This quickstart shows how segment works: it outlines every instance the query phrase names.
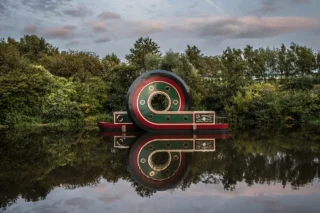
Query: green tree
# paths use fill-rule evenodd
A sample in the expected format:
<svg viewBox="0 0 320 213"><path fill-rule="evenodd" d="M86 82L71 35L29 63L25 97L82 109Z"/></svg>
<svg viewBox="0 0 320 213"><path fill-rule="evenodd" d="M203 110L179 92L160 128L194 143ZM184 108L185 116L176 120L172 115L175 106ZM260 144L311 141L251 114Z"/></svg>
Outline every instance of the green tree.
<svg viewBox="0 0 320 213"><path fill-rule="evenodd" d="M83 81L75 81L73 82L75 91L76 91L76 97L75 99L78 103L81 110L85 117L86 116L92 116L101 113L105 111L105 106L108 99L109 94L108 93L108 87L101 77L88 76L87 78L82 80Z"/></svg>
<svg viewBox="0 0 320 213"><path fill-rule="evenodd" d="M15 44L9 43L4 40L5 39L0 39L0 76L3 75L7 74L13 70L24 70L25 68L28 64L27 60L26 60L20 56L20 52Z"/></svg>
<svg viewBox="0 0 320 213"><path fill-rule="evenodd" d="M38 70L45 77L51 79L51 84L47 85L48 92L45 96L40 99L42 103L41 106L41 111L42 121L45 123L53 123L63 119L70 120L77 120L81 121L83 117L83 114L80 109L78 104L75 99L77 92L74 88L74 85L72 81L66 79L66 78L54 76L42 67L41 66L37 66L34 68Z"/></svg>
<svg viewBox="0 0 320 213"><path fill-rule="evenodd" d="M268 46L265 50L263 57L264 62L265 60L266 70L265 69L266 74L264 75L268 76L269 79L272 78L276 77L276 66L278 62L278 57L277 59L276 50L274 49L270 49Z"/></svg>
<svg viewBox="0 0 320 213"><path fill-rule="evenodd" d="M226 107L226 110L230 121L235 122L239 124L239 126L260 127L265 127L273 125L280 121L280 108L277 102L277 94L273 85L266 83L267 84L256 83L245 87L242 91L238 91L231 99L231 104Z"/></svg>
<svg viewBox="0 0 320 213"><path fill-rule="evenodd" d="M191 92L192 102L192 109L194 110L198 110L202 109L201 105L200 104L201 100L203 97L203 91L204 93L202 80L198 72L194 67L189 61L186 55L181 55L180 58L180 62L177 68L173 69L173 72L180 76L190 88Z"/></svg>
<svg viewBox="0 0 320 213"><path fill-rule="evenodd" d="M246 84L245 77L246 63L242 56L243 53L242 50L228 47L227 49L223 51L223 53L221 57L221 61L223 66L222 75L223 80L229 84L231 89L233 90L238 88L238 87Z"/></svg>
<svg viewBox="0 0 320 213"><path fill-rule="evenodd" d="M282 79L287 71L286 72L287 68L287 64L286 53L286 48L284 44L282 44L280 48L281 49L277 49L278 65L277 63L277 71L280 76L280 79Z"/></svg>
<svg viewBox="0 0 320 213"><path fill-rule="evenodd" d="M278 64L277 69L280 75L281 80L284 77L288 78L296 73L296 57L294 52L295 46L296 45L291 45L289 49L288 50L284 44L282 44L280 48L280 49L277 50L278 54Z"/></svg>
<svg viewBox="0 0 320 213"><path fill-rule="evenodd" d="M252 46L248 45L244 48L243 54L246 61L246 67L245 76L247 80L252 80L255 75L255 70L256 60L255 51L254 51Z"/></svg>
<svg viewBox="0 0 320 213"><path fill-rule="evenodd" d="M133 48L130 49L130 54L125 55L126 60L132 65L142 70L146 70L146 59L149 54L159 55L160 56L161 55L158 44L151 39L152 38L146 37L147 38L140 37L135 43Z"/></svg>
<svg viewBox="0 0 320 213"><path fill-rule="evenodd" d="M1 107L0 123L7 125L15 125L21 123L35 122L40 123L55 122L61 119L77 120L82 118L82 114L77 104L73 99L76 93L71 82L64 78L54 76L42 67L38 66L29 65L20 70L16 69L0 77L0 109Z"/></svg>
<svg viewBox="0 0 320 213"><path fill-rule="evenodd" d="M319 76L320 72L320 51L318 51L318 53L316 55L316 62L317 76Z"/></svg>
<svg viewBox="0 0 320 213"><path fill-rule="evenodd" d="M166 52L161 61L160 68L161 69L171 71L179 66L180 60L180 54L175 52L173 52L170 48L170 50Z"/></svg>
<svg viewBox="0 0 320 213"><path fill-rule="evenodd" d="M201 69L203 64L202 60L203 56L200 49L194 45L194 46L187 45L187 50L186 48L185 53L188 59L193 66L197 69Z"/></svg>
<svg viewBox="0 0 320 213"><path fill-rule="evenodd" d="M58 48L48 43L47 43L45 39L41 37L41 38L35 35L26 35L22 38L21 38L19 43L17 43L18 47L19 50L22 56L27 58L28 59L32 62L39 62L42 57L46 55L51 56L57 54L58 54Z"/></svg>
<svg viewBox="0 0 320 213"><path fill-rule="evenodd" d="M203 63L201 68L199 71L199 73L203 78L212 80L215 82L221 82L222 80L222 75L223 65L221 62L221 57L219 56L205 56L204 58L203 56L202 63Z"/></svg>
<svg viewBox="0 0 320 213"><path fill-rule="evenodd" d="M292 44L292 45L294 48L295 53L296 57L296 70L297 68L296 74L304 76L305 75L312 75L314 70L316 69L316 59L313 50L310 48L305 47L307 46L301 46L296 44Z"/></svg>
<svg viewBox="0 0 320 213"><path fill-rule="evenodd" d="M102 64L104 65L105 71L107 71L120 64L121 62L121 61L118 57L118 56L113 53L110 56L109 54L105 56L102 60Z"/></svg>
<svg viewBox="0 0 320 213"><path fill-rule="evenodd" d="M148 54L146 57L146 70L152 70L159 69L161 62L162 59L160 55L156 54Z"/></svg>
<svg viewBox="0 0 320 213"><path fill-rule="evenodd" d="M264 49L262 48L260 48L254 51L255 55L255 75L257 79L261 82L262 79L265 83L267 80L267 76L268 78L267 72L267 70L266 65L267 67L266 60L266 53Z"/></svg>
<svg viewBox="0 0 320 213"><path fill-rule="evenodd" d="M132 83L140 74L140 73L134 66L130 66L123 64L115 67L108 72L107 71L106 79L108 90L106 91L109 96L109 100L106 105L107 110L110 111L117 111L126 110L126 108L125 101L128 90Z"/></svg>
<svg viewBox="0 0 320 213"><path fill-rule="evenodd" d="M74 77L80 80L82 80L88 77L88 75L103 77L104 73L103 71L104 67L99 58L96 54L90 52L74 51L67 52L63 52L57 55L49 56L42 60L42 63L46 69L48 69L53 75L69 78L73 76Z"/></svg>

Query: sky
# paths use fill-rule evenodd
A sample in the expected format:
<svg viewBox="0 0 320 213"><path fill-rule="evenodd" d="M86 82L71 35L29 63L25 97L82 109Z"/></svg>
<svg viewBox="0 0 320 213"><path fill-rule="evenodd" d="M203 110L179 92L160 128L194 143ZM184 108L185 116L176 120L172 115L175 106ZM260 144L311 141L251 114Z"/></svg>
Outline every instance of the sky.
<svg viewBox="0 0 320 213"><path fill-rule="evenodd" d="M253 213L259 212L263 213L276 212L286 213L301 212L319 212L320 186L319 181L315 180L312 184L302 187L298 190L292 190L289 185L284 189L280 183L270 185L264 184L255 184L249 188L245 182L238 182L235 191L228 191L224 190L222 184L208 184L199 183L188 188L184 191L177 189L173 191L159 191L149 198L143 198L138 195L128 182L121 180L114 184L102 179L95 187L82 187L71 190L64 189L63 187L57 187L48 194L45 199L35 202L27 202L22 198L17 199L15 203L8 207L6 211L0 211L4 213L15 213L30 212L37 213L48 212L63 213L72 212L76 213L91 212L108 212L121 213L125 212L148 213L152 212L157 213L169 212L176 213L190 213L199 212L211 213L215 212L228 213L238 212Z"/></svg>
<svg viewBox="0 0 320 213"><path fill-rule="evenodd" d="M205 55L214 55L221 54L226 47L242 48L247 45L251 45L256 48L263 47L278 47L283 43L288 45L292 42L310 47L316 51L320 50L320 43L318 38L320 34L320 0L314 0L184 0L55 0L0 0L0 38L12 37L18 39L27 34L35 34L44 38L62 51L70 49L95 52L102 57L108 54L115 53L123 60L125 56L138 38L148 36L158 43L162 52L166 52L170 49L177 52L183 52L188 45L195 45L200 48Z"/></svg>

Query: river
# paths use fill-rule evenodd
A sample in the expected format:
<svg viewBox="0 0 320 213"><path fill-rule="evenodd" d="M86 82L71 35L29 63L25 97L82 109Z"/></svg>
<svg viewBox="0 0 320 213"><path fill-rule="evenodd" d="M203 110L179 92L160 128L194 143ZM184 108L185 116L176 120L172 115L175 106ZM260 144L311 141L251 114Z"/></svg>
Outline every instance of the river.
<svg viewBox="0 0 320 213"><path fill-rule="evenodd" d="M154 212L190 213L236 212L320 212L320 186L319 181L320 167L320 135L318 130L294 130L232 131L228 134L189 135L117 134L117 136L99 133L96 129L85 129L68 131L39 128L38 129L0 130L0 213L27 212L33 213L42 212L54 213L81 212Z"/></svg>

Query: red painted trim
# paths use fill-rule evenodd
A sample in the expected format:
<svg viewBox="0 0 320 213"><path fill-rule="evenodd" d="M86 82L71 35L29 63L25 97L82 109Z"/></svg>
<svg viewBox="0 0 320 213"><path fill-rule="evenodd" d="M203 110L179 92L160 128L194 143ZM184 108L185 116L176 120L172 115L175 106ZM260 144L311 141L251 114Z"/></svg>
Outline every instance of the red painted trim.
<svg viewBox="0 0 320 213"><path fill-rule="evenodd" d="M148 138L149 142L150 140L165 139L178 139L176 140L183 139L193 139L191 140L196 139L194 140L203 139L226 139L228 138L228 134L206 134L200 135L196 134L195 133L196 137L195 139L193 134L179 135L171 135L167 134L169 135L153 135L149 137Z"/></svg>
<svg viewBox="0 0 320 213"><path fill-rule="evenodd" d="M111 131L101 132L97 135L100 137L110 137L123 136L124 132L123 134L120 130L118 131ZM131 137L137 137L141 135L141 132L140 134L136 132L132 132L130 133L125 133L125 136L128 137L128 136Z"/></svg>
<svg viewBox="0 0 320 213"><path fill-rule="evenodd" d="M160 134L156 134L151 137L150 136L150 140L157 139L194 139L194 134L184 134L186 135L178 134L172 134L164 135ZM195 134L196 136L196 140L201 139L226 139L230 136L227 134L221 134L217 133L219 134ZM104 137L108 137L123 136L123 134L120 130L122 129L117 130L119 131L115 131L101 132L100 131L99 136ZM124 136L131 136L138 137L142 135L144 133L138 132L129 132L124 134L126 135Z"/></svg>
<svg viewBox="0 0 320 213"><path fill-rule="evenodd" d="M121 131L122 126L125 125L127 130L140 130L140 129L137 125L133 124L115 124L107 122L99 122L98 125L100 129L108 131L111 130L117 130ZM195 124L197 128L197 130L225 130L229 128L229 125L227 124L202 124L198 123L200 124ZM159 129L178 130L189 130L193 129L193 124L187 125L182 125L176 124L178 125L165 125L159 126L155 125L155 129ZM158 128L158 127L162 127L163 128Z"/></svg>
<svg viewBox="0 0 320 213"><path fill-rule="evenodd" d="M137 125L133 124L116 124L108 122L99 122L98 125L99 128L105 130L121 130L122 126L125 125L126 127L126 129L135 130L139 130L139 127Z"/></svg>
<svg viewBox="0 0 320 213"><path fill-rule="evenodd" d="M197 130L206 130L204 129L211 130L225 130L229 128L229 125L227 124L208 124L195 123L194 125L195 125ZM163 130L165 129L170 130L191 130L193 129L193 124L189 124L181 125L178 124L174 125L170 124L172 125L161 125L161 126L156 125L153 127L154 129Z"/></svg>

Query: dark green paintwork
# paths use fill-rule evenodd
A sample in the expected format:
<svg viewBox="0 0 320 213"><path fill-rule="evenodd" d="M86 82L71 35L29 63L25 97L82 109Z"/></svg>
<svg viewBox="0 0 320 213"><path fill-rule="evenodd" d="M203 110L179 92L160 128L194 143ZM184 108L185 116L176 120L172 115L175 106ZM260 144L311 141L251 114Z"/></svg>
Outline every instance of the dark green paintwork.
<svg viewBox="0 0 320 213"><path fill-rule="evenodd" d="M155 123L193 123L193 115L191 114L159 114L149 113L153 115L153 117L151 118L147 117L148 120ZM171 118L169 119L171 120L167 120L167 117ZM187 117L187 120L184 120L185 117Z"/></svg>
<svg viewBox="0 0 320 213"><path fill-rule="evenodd" d="M142 114L146 119L151 121L155 123L193 123L193 118L192 114L174 114L176 115L168 114L156 114L151 111L148 107L148 99L150 95L154 92L158 91L165 92L171 99L171 105L168 111L178 111L179 109L180 101L179 96L177 92L173 87L166 83L160 82L156 82L149 85L143 89L139 97L138 104L139 102L139 108ZM155 87L153 91L150 91L149 88L151 86ZM142 100L146 101L144 105L141 105L140 102ZM177 105L174 105L173 102L175 100L179 101ZM166 86L170 88L168 92L166 89ZM152 114L152 118L148 117ZM169 119L171 120L167 120L167 117L171 118ZM185 120L185 117L187 117L187 120Z"/></svg>
<svg viewBox="0 0 320 213"><path fill-rule="evenodd" d="M184 150L193 150L193 142L192 140L172 141L164 141L158 140L160 141L155 141L148 144L142 149L138 158L139 162L138 162L143 173L150 178L157 180L165 179L171 177L178 170L180 163L180 152L176 152L179 150L179 151ZM171 155L171 161L169 165L166 169L159 171L154 170L148 163L148 159L152 152L156 151L159 150L164 150L168 151ZM150 174L152 171L154 174L152 177Z"/></svg>
<svg viewBox="0 0 320 213"><path fill-rule="evenodd" d="M168 84L160 82L156 82L147 86L142 90L138 100L139 104L139 108L143 111L144 109L148 109L147 101L151 94L155 92L160 91L166 93L171 99L171 105L168 111L178 111L179 109L179 103L176 105L172 104L173 100L177 100L180 102L179 96L176 90ZM154 87L154 90L152 91L149 90L150 85ZM143 105L140 104L141 99L145 101L145 104ZM168 91L164 88L168 87L170 88L169 91Z"/></svg>

